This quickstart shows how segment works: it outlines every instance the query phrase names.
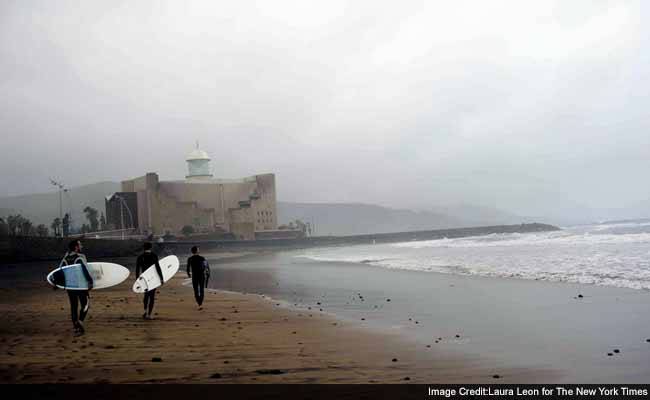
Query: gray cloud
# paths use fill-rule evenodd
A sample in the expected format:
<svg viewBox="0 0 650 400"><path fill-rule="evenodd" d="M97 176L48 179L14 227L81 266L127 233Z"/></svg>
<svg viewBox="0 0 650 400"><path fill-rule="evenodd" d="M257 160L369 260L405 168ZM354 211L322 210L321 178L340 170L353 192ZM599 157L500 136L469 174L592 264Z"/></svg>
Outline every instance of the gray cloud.
<svg viewBox="0 0 650 400"><path fill-rule="evenodd" d="M0 122L4 142L0 154L0 195L49 190L47 177L56 177L71 185L128 178L157 170L163 179L181 178L185 172L184 157L197 139L213 157L214 173L223 178L275 171L280 199L300 201L359 201L399 207L427 208L432 205L465 202L499 207L525 215L544 215L580 212L582 208L618 208L650 198L650 187L644 181L650 162L648 106L649 34L641 2L582 1L401 2L190 2L3 2L0 6Z"/></svg>

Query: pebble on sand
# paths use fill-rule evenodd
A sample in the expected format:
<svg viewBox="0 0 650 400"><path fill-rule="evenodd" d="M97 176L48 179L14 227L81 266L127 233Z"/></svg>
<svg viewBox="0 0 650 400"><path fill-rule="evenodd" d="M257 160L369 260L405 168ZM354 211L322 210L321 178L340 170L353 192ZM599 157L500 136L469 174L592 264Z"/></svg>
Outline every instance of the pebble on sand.
<svg viewBox="0 0 650 400"><path fill-rule="evenodd" d="M578 294L578 298L583 298L584 296L582 294Z"/></svg>
<svg viewBox="0 0 650 400"><path fill-rule="evenodd" d="M392 300L389 298L385 300L388 302L389 302Z"/></svg>
<svg viewBox="0 0 650 400"><path fill-rule="evenodd" d="M258 373L258 374L269 375L276 375L283 374L286 372L278 369L261 369L254 371Z"/></svg>
<svg viewBox="0 0 650 400"><path fill-rule="evenodd" d="M160 357L154 357L150 360L153 362L162 362L162 358Z"/></svg>
<svg viewBox="0 0 650 400"><path fill-rule="evenodd" d="M613 352L616 353L620 353L620 350L618 349L614 349Z"/></svg>
<svg viewBox="0 0 650 400"><path fill-rule="evenodd" d="M500 375L496 374L492 376L494 379L499 379L500 377Z"/></svg>
<svg viewBox="0 0 650 400"><path fill-rule="evenodd" d="M393 357L392 362L397 362L398 361L395 357L394 359Z"/></svg>
<svg viewBox="0 0 650 400"><path fill-rule="evenodd" d="M611 353L607 353L608 356L613 356L613 353L609 352Z"/></svg>
<svg viewBox="0 0 650 400"><path fill-rule="evenodd" d="M210 376L211 379L220 379L222 377L221 374L217 373L215 373Z"/></svg>

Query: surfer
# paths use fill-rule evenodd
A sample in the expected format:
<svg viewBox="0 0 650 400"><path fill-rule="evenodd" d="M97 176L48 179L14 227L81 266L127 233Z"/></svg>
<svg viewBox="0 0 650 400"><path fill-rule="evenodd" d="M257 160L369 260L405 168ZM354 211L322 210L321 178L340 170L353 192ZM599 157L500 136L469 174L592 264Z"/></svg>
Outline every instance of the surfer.
<svg viewBox="0 0 650 400"><path fill-rule="evenodd" d="M60 263L60 268L69 265L80 264L82 267L83 274L88 282L88 290L66 290L69 297L72 321L75 333L82 335L85 331L83 322L89 310L90 300L89 292L93 287L93 280L88 270L86 257L82 252L83 247L81 242L75 239L69 243L68 250ZM78 305L82 307L78 311Z"/></svg>
<svg viewBox="0 0 650 400"><path fill-rule="evenodd" d="M152 250L152 243L147 241L143 246L143 253L136 259L136 271L135 275L137 280L141 273L148 269L150 266L155 265L156 271L158 272L162 286L164 282L163 276L158 257ZM155 299L156 288L145 292L143 301L144 307L144 311L143 318L148 320L153 319L152 315Z"/></svg>
<svg viewBox="0 0 650 400"><path fill-rule="evenodd" d="M195 298L200 310L202 309L202 303L204 299L204 288L207 284L207 279L209 279L210 272L208 263L206 259L199 255L199 250L197 246L194 246L190 249L193 255L188 258L187 263L187 273L188 277L192 278L192 282Z"/></svg>

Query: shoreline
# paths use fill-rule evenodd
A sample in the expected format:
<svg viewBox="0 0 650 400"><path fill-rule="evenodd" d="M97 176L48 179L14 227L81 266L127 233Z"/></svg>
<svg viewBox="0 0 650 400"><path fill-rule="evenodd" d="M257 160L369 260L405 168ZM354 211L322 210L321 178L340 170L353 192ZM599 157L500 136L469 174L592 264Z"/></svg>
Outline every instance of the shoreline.
<svg viewBox="0 0 650 400"><path fill-rule="evenodd" d="M552 382L577 383L595 383L604 381L624 383L646 382L650 374L646 360L650 353L650 325L644 317L650 304L650 293L644 290L564 282L448 274L433 272L388 269L368 266L364 263L296 261L292 254L266 253L219 262L213 286L240 293L264 294L287 303L290 309L305 314L316 313L320 307L340 320L362 326L370 332L397 336L405 345L429 351L429 346L491 369L510 368L535 369L553 373Z"/></svg>
<svg viewBox="0 0 650 400"><path fill-rule="evenodd" d="M185 278L182 272L164 286L156 296L155 321L145 321L141 319L142 296L130 292L131 279L114 288L92 292L90 313L85 325L87 333L79 338L72 335L67 296L60 290L54 291L42 279L43 273L50 269L49 263L7 266L1 269L0 375L4 383L164 383L477 383L545 382L556 378L552 371L525 369L495 369L466 357L432 349L422 350L396 336L375 332L329 315L307 314L274 305L273 301L259 296L233 293L207 293L203 311L197 311L190 286L183 285ZM156 357L162 358L161 362L151 361Z"/></svg>

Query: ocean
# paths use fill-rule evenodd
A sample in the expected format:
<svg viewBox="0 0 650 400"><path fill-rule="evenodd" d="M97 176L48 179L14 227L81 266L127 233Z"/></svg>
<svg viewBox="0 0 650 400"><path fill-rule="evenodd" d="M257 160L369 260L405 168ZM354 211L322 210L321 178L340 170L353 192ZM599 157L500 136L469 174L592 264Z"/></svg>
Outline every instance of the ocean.
<svg viewBox="0 0 650 400"><path fill-rule="evenodd" d="M637 289L650 289L650 222L636 223L626 223L590 225L564 228L560 231L532 233L495 234L484 236L390 244L310 250L296 256L317 261L363 263L373 267L454 274L528 279L601 285Z"/></svg>
<svg viewBox="0 0 650 400"><path fill-rule="evenodd" d="M396 335L426 352L456 352L494 366L495 373L512 368L535 368L557 371L559 382L648 382L650 376L650 305L650 222L571 226L555 232L507 234L401 243L357 245L262 253L229 260L211 260L212 272L210 288L264 296L275 304L295 309L306 316L332 316L368 329Z"/></svg>

